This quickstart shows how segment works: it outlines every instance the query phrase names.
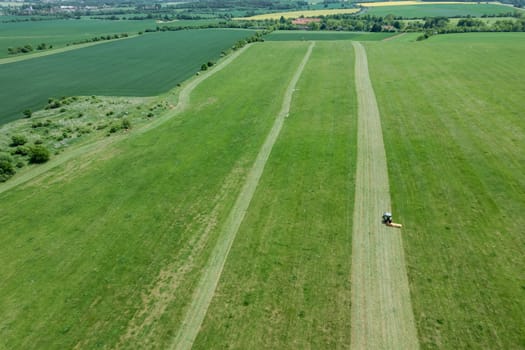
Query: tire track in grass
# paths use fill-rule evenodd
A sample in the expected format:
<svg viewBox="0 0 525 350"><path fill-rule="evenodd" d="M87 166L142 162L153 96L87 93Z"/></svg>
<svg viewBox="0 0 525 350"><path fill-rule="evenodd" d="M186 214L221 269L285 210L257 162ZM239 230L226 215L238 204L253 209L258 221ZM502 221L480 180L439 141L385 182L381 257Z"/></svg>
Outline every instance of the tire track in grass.
<svg viewBox="0 0 525 350"><path fill-rule="evenodd" d="M294 89L309 58L315 43L311 43L301 63L297 69L285 93L282 106L270 131L256 158L254 163L222 229L219 239L203 272L202 278L196 288L191 303L186 312L183 322L171 347L177 349L190 349L198 333L214 294L225 263L229 252L238 230L248 208L274 144L278 137L290 107Z"/></svg>
<svg viewBox="0 0 525 350"><path fill-rule="evenodd" d="M379 111L368 71L366 52L363 46L357 42L353 42L356 57L355 70L356 87L358 100L358 141L355 201L353 221L352 256L352 268L351 349L419 349L419 344L411 304L402 240L401 230L387 227L380 222L382 212L391 210L387 165L382 133Z"/></svg>

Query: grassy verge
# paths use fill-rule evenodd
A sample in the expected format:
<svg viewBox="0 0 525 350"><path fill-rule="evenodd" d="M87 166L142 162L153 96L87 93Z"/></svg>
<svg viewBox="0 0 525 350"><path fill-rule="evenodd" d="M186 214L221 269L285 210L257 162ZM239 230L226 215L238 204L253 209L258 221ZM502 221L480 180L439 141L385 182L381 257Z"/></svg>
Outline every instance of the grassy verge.
<svg viewBox="0 0 525 350"><path fill-rule="evenodd" d="M350 345L350 287L351 221L354 188L356 133L356 106L353 76L353 56L350 44L333 43L317 43L295 91L291 111L269 159L257 190L232 248L216 293L194 348L330 348Z"/></svg>
<svg viewBox="0 0 525 350"><path fill-rule="evenodd" d="M234 200L247 166L257 152L267 133L280 106L280 99L296 66L304 53L305 44L274 44L270 47L255 46L196 90L191 100L192 108L159 128L130 138L95 155L87 155L69 162L24 185L0 194L1 211L0 220L0 277L3 282L0 293L1 335L0 346L7 348L86 348L124 346L165 347L171 340L181 314L215 239L215 231Z"/></svg>
<svg viewBox="0 0 525 350"><path fill-rule="evenodd" d="M525 343L523 332L525 305L523 296L525 259L521 251L525 243L522 233L525 220L518 213L525 211L525 154L525 125L521 116L524 107L522 82L525 78L525 71L519 63L525 51L524 34L476 34L441 36L424 44L395 42L367 45L370 69L383 121L383 130L388 162L395 220L402 222L413 304L421 344L423 348L522 348Z"/></svg>

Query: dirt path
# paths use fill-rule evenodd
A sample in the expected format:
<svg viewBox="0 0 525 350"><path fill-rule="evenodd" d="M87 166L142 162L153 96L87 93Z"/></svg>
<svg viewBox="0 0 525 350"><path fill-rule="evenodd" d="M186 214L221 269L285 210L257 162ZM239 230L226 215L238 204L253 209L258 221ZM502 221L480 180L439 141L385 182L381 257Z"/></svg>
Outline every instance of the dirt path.
<svg viewBox="0 0 525 350"><path fill-rule="evenodd" d="M293 92L312 51L314 43L312 43L292 79L285 93L282 106L273 126L260 150L234 205L231 210L207 265L204 270L203 274L181 326L171 348L178 349L191 349L194 341L197 336L212 299L229 252L238 230L248 208L274 144L280 132L290 108Z"/></svg>
<svg viewBox="0 0 525 350"><path fill-rule="evenodd" d="M130 132L125 134L117 135L110 138L106 138L69 150L45 163L34 167L24 172L23 174L17 175L8 181L0 184L0 194L28 181L70 160L89 153L95 153L121 140L130 136ZM191 92L203 81L221 70L248 48L252 44L249 44L229 56L212 69L188 82L179 93L178 102L175 108L167 112L153 121L139 128L132 130L131 134L140 134L150 130L159 126L186 109L189 104Z"/></svg>
<svg viewBox="0 0 525 350"><path fill-rule="evenodd" d="M351 320L352 332L351 349L418 349L419 347L410 298L402 241L402 230L387 227L381 224L381 214L391 209L386 157L383 141L379 111L369 76L365 48L358 42L353 42L356 55L355 75L358 100L358 146L352 250L352 303Z"/></svg>

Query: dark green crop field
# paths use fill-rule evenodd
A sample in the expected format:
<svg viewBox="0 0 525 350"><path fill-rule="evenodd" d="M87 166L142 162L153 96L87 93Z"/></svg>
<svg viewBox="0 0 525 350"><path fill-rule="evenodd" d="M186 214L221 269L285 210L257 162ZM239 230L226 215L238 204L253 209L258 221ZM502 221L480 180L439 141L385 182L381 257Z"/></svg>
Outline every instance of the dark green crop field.
<svg viewBox="0 0 525 350"><path fill-rule="evenodd" d="M148 28L155 28L156 24L154 20L140 21L125 20L118 21L82 19L83 20L53 20L26 22L0 23L0 58L9 57L8 50L9 47L20 47L29 44L36 50L37 46L44 42L48 46L53 44L53 48L60 48L72 43L89 39L103 35L127 33L131 35L135 34Z"/></svg>
<svg viewBox="0 0 525 350"><path fill-rule="evenodd" d="M275 31L266 36L265 35L265 40L272 41L300 41L313 40L317 41L328 40L345 40L368 41L379 41L397 34L395 33L380 33L358 32L330 32L298 31Z"/></svg>
<svg viewBox="0 0 525 350"><path fill-rule="evenodd" d="M422 349L521 349L525 347L525 259L524 250L525 204L525 101L525 70L522 63L525 56L525 33L491 33L440 35L422 43L366 43L370 69L381 113L394 213L404 225L403 232L414 313Z"/></svg>
<svg viewBox="0 0 525 350"><path fill-rule="evenodd" d="M146 34L135 38L107 43L54 55L8 64L0 65L0 79L2 83L0 98L2 105L0 123L4 123L21 117L24 109L41 109L51 97L82 95L139 96L155 95L168 90L196 73L204 63L218 59L222 51L229 48L238 40L252 35L254 31L240 30L222 30L210 29Z"/></svg>
<svg viewBox="0 0 525 350"><path fill-rule="evenodd" d="M483 15L494 15L511 13L516 12L516 10L507 6L494 4L428 4L426 5L414 5L392 6L383 6L367 8L363 14L366 14L378 16L385 16L390 14L395 16L399 16L407 18L413 18L436 17L440 16L447 17L464 17L468 16L479 17Z"/></svg>

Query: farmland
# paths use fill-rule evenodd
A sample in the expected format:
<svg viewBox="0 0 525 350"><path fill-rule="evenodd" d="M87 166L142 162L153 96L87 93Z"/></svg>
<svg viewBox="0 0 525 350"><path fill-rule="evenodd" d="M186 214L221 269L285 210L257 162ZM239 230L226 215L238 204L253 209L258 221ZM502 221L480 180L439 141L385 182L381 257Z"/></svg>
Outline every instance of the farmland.
<svg viewBox="0 0 525 350"><path fill-rule="evenodd" d="M333 42L329 43L317 43L295 91L291 110L259 185L226 264L222 279L201 331L194 345L195 349L222 348L304 348L308 347L319 348L348 347L350 340L350 283L351 221L353 198L355 165L356 103L353 85L353 56L351 45Z"/></svg>
<svg viewBox="0 0 525 350"><path fill-rule="evenodd" d="M310 10L295 11L285 12L279 12L264 14L243 18L243 19L248 20L255 20L276 19L280 19L281 17L288 18L311 17L332 15L335 14L349 14L356 13L360 10L353 8L355 9L332 9Z"/></svg>
<svg viewBox="0 0 525 350"><path fill-rule="evenodd" d="M436 35L415 43L416 32L388 41L395 33L275 31L259 42L219 58L236 41L255 33L247 30L196 30L154 33L0 66L2 111L0 145L3 157L13 134L26 131L31 145L45 136L54 156L47 164L25 167L0 189L0 349L139 348L230 348L249 349L328 348L517 349L525 347L524 248L525 176L524 70L525 34L503 33ZM403 228L399 231L380 224L380 213L391 209ZM111 137L106 129L114 122L129 118L134 126ZM40 110L51 96L59 98L61 109ZM33 117L14 122L25 108L35 109ZM202 63L219 61L197 75Z"/></svg>
<svg viewBox="0 0 525 350"><path fill-rule="evenodd" d="M469 3L465 4L426 4L395 6L381 6L367 7L363 14L368 14L378 16L383 16L392 15L397 17L412 18L419 18L439 16L448 17L465 17L469 16L476 17L480 17L484 15L501 15L515 12L516 10L507 6L496 4L474 3Z"/></svg>
<svg viewBox="0 0 525 350"><path fill-rule="evenodd" d="M0 58L8 57L8 47L19 47L29 44L35 49L39 44L43 43L54 46L52 48L60 48L73 43L101 36L125 33L132 35L151 27L155 27L155 21L108 21L83 19L85 20L54 20L27 22L0 23Z"/></svg>
<svg viewBox="0 0 525 350"><path fill-rule="evenodd" d="M382 117L393 203L400 221L405 225L404 237L413 305L421 344L425 348L521 348L525 341L522 330L524 326L523 269L525 262L522 252L524 218L511 214L525 211L525 184L524 169L525 127L522 116L525 72L519 63L525 51L525 36L521 34L456 34L435 37L423 45L397 42L376 44L367 42L371 72Z"/></svg>
<svg viewBox="0 0 525 350"><path fill-rule="evenodd" d="M0 300L2 342L6 348L72 348L78 343L82 347L149 344L165 347L171 340L184 304L217 236L217 232L245 174L267 133L280 106L281 98L292 74L306 50L306 44L276 44L252 47L233 64L206 81L192 96L192 108L155 130L131 138L94 156L88 154L54 170L26 185L0 194L2 209L0 219L2 251L0 272L3 283ZM154 293L143 302L141 295L148 295L157 283L164 294ZM127 327L136 332L125 337ZM158 322L148 325L145 316ZM171 283L179 287L174 291ZM138 314L145 307L145 314Z"/></svg>
<svg viewBox="0 0 525 350"><path fill-rule="evenodd" d="M252 35L254 31L238 30L198 30L192 31L168 32L149 34L126 40L108 43L31 60L0 65L0 73L3 85L10 88L0 90L0 98L3 102L2 114L0 118L1 123L20 118L22 110L43 108L50 97L57 98L63 96L87 95L126 96L147 96L165 92L196 73L204 63L218 59L222 51L228 49L238 40ZM31 85L31 90L26 89Z"/></svg>

